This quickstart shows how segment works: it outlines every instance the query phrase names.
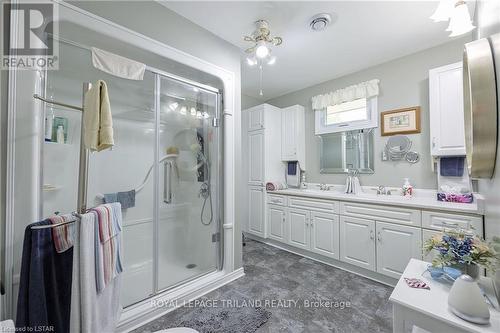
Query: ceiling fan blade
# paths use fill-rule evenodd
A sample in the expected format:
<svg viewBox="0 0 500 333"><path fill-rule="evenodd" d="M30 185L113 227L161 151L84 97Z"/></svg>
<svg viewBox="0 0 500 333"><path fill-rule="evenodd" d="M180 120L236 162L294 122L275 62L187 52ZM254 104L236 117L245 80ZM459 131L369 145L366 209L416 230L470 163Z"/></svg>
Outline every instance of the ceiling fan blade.
<svg viewBox="0 0 500 333"><path fill-rule="evenodd" d="M255 39L252 37L248 36L244 36L243 39L245 41L251 42L255 42Z"/></svg>
<svg viewBox="0 0 500 333"><path fill-rule="evenodd" d="M253 53L255 50L255 46L253 46L251 47L246 49L245 52L248 53Z"/></svg>

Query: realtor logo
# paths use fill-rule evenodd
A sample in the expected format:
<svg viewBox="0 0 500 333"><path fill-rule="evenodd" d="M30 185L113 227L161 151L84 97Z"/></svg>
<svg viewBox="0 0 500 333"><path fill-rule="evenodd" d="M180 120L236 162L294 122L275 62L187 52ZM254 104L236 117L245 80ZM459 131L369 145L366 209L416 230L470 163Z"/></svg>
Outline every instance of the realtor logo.
<svg viewBox="0 0 500 333"><path fill-rule="evenodd" d="M53 3L45 2L36 2L34 3L24 2L18 3L3 3L3 11L2 60L1 65L2 69L27 69L31 70L48 69L58 69L58 43L54 41L53 35L57 35L58 25L56 12L57 8Z"/></svg>

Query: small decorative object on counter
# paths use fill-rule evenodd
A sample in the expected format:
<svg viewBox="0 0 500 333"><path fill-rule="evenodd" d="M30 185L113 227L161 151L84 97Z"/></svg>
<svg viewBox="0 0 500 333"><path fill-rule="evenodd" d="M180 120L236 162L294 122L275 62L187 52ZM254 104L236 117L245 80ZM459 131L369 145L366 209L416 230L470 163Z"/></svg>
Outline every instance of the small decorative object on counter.
<svg viewBox="0 0 500 333"><path fill-rule="evenodd" d="M410 184L409 179L410 178L406 178L405 177L403 186L402 188L403 196L408 197L412 197L413 193L413 186Z"/></svg>
<svg viewBox="0 0 500 333"><path fill-rule="evenodd" d="M500 258L500 253L496 252L492 244L488 244L477 236L470 230L449 229L442 232L444 233L435 235L425 242L424 247L424 251L426 255L434 249L439 253L432 259L432 267L441 267L450 266L461 270L462 273L472 276L472 278L477 279L480 273L479 266L483 267L491 271L495 271L495 266Z"/></svg>
<svg viewBox="0 0 500 333"><path fill-rule="evenodd" d="M437 200L440 201L448 202L463 203L472 203L473 201L473 194L471 193L463 193L465 194L459 193L452 193L438 192L437 195Z"/></svg>
<svg viewBox="0 0 500 333"><path fill-rule="evenodd" d="M477 324L488 324L490 319L490 315L488 307L481 291L476 281L468 275L464 274L459 277L454 283L448 295L448 304L452 313L465 320Z"/></svg>
<svg viewBox="0 0 500 333"><path fill-rule="evenodd" d="M430 290L430 288L423 280L415 278L407 278L405 277L404 279L408 286L412 288Z"/></svg>

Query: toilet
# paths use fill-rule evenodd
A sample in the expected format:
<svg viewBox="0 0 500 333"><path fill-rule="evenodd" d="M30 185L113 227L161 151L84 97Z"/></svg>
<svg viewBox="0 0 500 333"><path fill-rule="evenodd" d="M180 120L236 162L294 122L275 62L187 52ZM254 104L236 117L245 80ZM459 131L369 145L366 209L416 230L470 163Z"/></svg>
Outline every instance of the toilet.
<svg viewBox="0 0 500 333"><path fill-rule="evenodd" d="M175 328L169 328L171 329L160 330L153 333L199 333L198 331L190 328L182 327L179 327Z"/></svg>

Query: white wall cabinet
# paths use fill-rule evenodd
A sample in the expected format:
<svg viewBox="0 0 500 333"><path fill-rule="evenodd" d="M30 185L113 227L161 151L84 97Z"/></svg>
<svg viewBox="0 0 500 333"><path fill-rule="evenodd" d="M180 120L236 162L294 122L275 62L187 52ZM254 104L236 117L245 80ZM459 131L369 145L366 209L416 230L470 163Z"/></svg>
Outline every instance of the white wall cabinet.
<svg viewBox="0 0 500 333"><path fill-rule="evenodd" d="M305 151L305 111L303 106L297 105L296 105L282 109L281 134L282 132L281 141L281 157L282 161L298 161L302 170L306 170Z"/></svg>
<svg viewBox="0 0 500 333"><path fill-rule="evenodd" d="M312 211L311 214L310 230L311 234L311 251L336 259L339 259L339 216L333 214L317 212Z"/></svg>
<svg viewBox="0 0 500 333"><path fill-rule="evenodd" d="M263 186L264 184L264 171L265 167L264 162L265 161L264 157L264 142L265 136L263 130L249 132L248 137L248 152L249 156L248 167L248 185Z"/></svg>
<svg viewBox="0 0 500 333"><path fill-rule="evenodd" d="M340 259L345 262L374 271L376 268L375 243L375 221L344 216L341 216L340 221L340 235L341 239L340 252Z"/></svg>
<svg viewBox="0 0 500 333"><path fill-rule="evenodd" d="M267 212L268 237L277 241L286 242L287 238L286 237L286 208L281 206L273 205L268 205Z"/></svg>
<svg viewBox="0 0 500 333"><path fill-rule="evenodd" d="M288 217L287 219L289 228L288 243L296 247L304 249L309 250L310 246L310 212L306 210L291 208L289 208L288 213Z"/></svg>
<svg viewBox="0 0 500 333"><path fill-rule="evenodd" d="M411 227L388 223L378 222L377 220L376 224L377 242L376 240L377 267L377 272L392 277L399 279L411 258L421 259L422 249L422 232L420 228Z"/></svg>
<svg viewBox="0 0 500 333"><path fill-rule="evenodd" d="M463 84L462 63L460 62L429 70L429 92L430 114L430 127L431 155L436 156L457 156L466 154L465 147L464 113L463 96Z"/></svg>
<svg viewBox="0 0 500 333"><path fill-rule="evenodd" d="M250 186L249 189L248 200L248 231L256 235L261 237L265 237L265 229L264 198L264 189L261 187L254 187Z"/></svg>
<svg viewBox="0 0 500 333"><path fill-rule="evenodd" d="M265 191L265 185L266 181L284 181L284 165L281 160L281 144L279 143L281 139L281 109L267 104L263 104L243 111L242 116L242 128L246 130L242 136L242 146L246 147L244 151L243 157L245 161L242 166L242 177L238 181L244 181L246 189L244 192L245 200L250 204L245 206L243 214L248 217L242 227L244 231L251 233L260 237L266 237L267 216L265 206L267 194Z"/></svg>
<svg viewBox="0 0 500 333"><path fill-rule="evenodd" d="M261 105L254 107L247 110L248 115L247 130L250 131L259 130L264 128L265 110L264 112L265 107L264 105Z"/></svg>

